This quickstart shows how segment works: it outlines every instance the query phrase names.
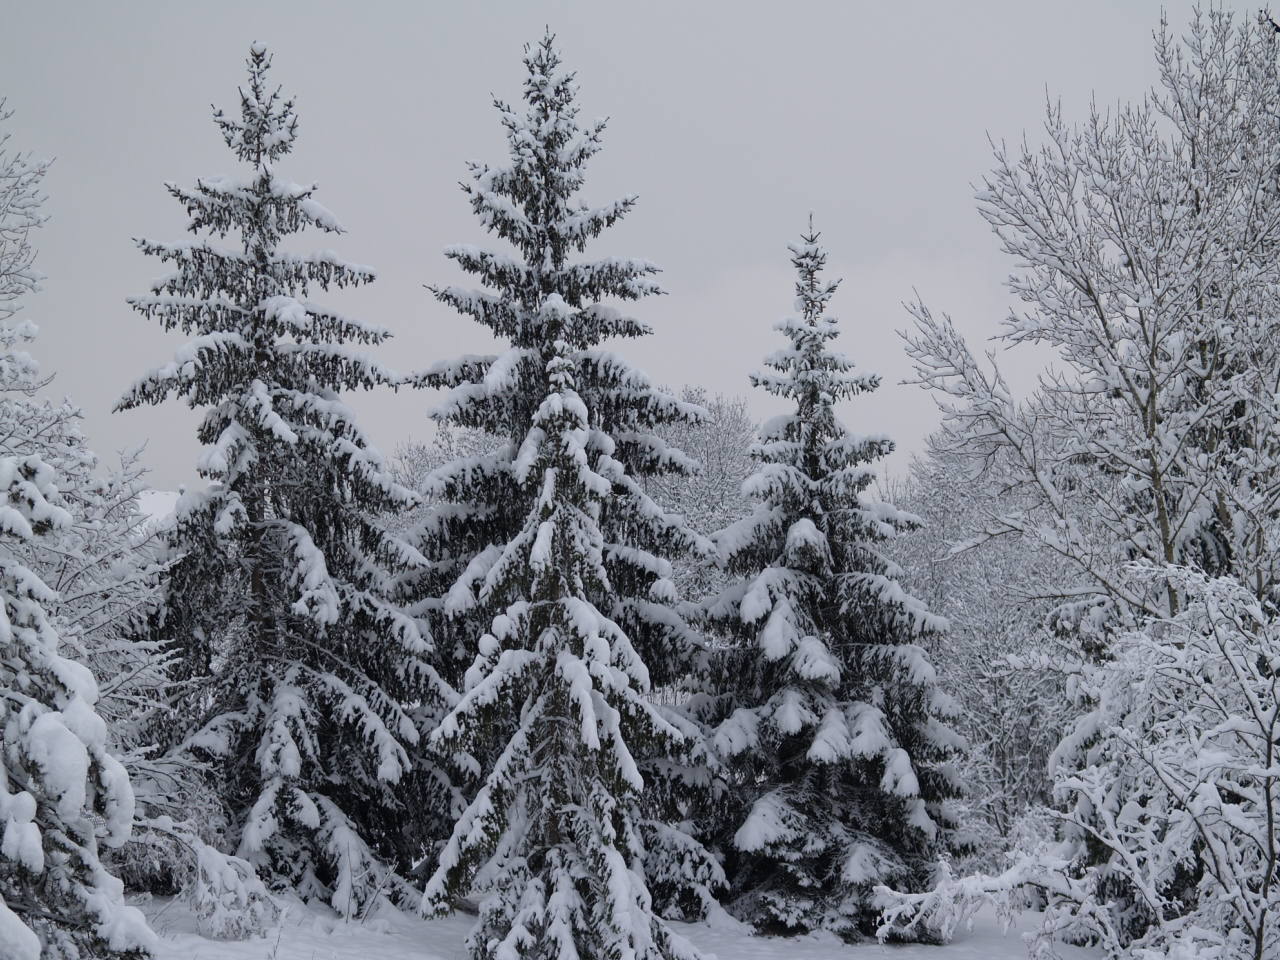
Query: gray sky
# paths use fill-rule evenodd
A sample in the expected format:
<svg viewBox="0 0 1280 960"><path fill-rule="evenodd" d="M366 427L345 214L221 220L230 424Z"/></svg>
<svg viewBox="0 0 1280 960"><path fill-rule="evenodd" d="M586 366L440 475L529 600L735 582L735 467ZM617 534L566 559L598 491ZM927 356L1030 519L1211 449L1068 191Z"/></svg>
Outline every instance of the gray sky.
<svg viewBox="0 0 1280 960"><path fill-rule="evenodd" d="M379 270L376 284L340 299L346 312L389 326L397 336L378 356L402 372L457 354L489 350L483 330L435 303L422 284L464 281L440 252L448 243L485 241L457 186L467 159L501 162L504 144L489 94L519 98L522 48L550 25L580 82L584 117L610 116L604 149L589 171L585 198L600 202L631 191L641 196L634 214L599 240L595 252L637 255L659 263L669 295L635 305L656 335L623 348L630 359L662 383L701 382L714 392L751 393L746 376L781 339L770 325L790 309L793 284L786 249L813 210L831 254L830 271L846 281L832 308L843 324L842 348L862 366L883 374L881 391L850 403L844 415L854 429L897 437L896 471L938 420L930 397L898 382L910 372L897 336L913 287L977 339L993 333L1008 301L1001 284L1010 267L974 208L971 187L991 165L988 137L1013 140L1041 124L1046 88L1074 118L1085 115L1091 94L1104 104L1137 96L1156 79L1149 43L1161 7L1147 2L980 0L965 2L531 2L11 2L0 15L0 95L9 97L15 146L57 159L46 183L52 220L38 237L45 288L26 308L42 330L36 353L57 387L86 410L89 438L103 456L146 440L156 487L194 480L196 415L176 400L154 409L112 415L113 403L140 374L167 361L180 340L131 312L124 301L164 270L135 249L130 238L181 239L186 217L161 184L233 171L233 161L210 119L210 103L234 110L248 45L263 40L275 55L274 77L298 98L301 138L279 172L301 182L319 181L318 198L347 226L345 237L304 237ZM428 436L432 393L388 391L351 398L373 440L388 455L401 438ZM758 416L774 411L773 399L758 394L749 399ZM1184 24L1191 3L1170 3L1173 25Z"/></svg>

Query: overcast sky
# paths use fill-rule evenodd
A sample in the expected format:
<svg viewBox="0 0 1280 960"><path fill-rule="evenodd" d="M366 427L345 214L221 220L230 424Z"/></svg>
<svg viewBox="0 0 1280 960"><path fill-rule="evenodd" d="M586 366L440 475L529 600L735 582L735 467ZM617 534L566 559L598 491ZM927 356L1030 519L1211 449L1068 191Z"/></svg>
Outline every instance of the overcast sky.
<svg viewBox="0 0 1280 960"><path fill-rule="evenodd" d="M36 353L57 387L85 409L90 440L103 456L146 440L154 485L163 488L194 480L196 416L181 403L113 415L113 402L146 370L164 364L180 341L131 312L125 301L164 269L137 251L130 238L181 239L186 217L161 185L234 170L233 161L210 119L210 103L235 109L249 43L262 40L274 51L274 78L297 97L301 123L297 149L278 169L296 181L320 183L318 196L350 231L340 238L307 238L379 271L376 284L341 299L345 311L390 327L396 336L379 357L400 372L489 346L483 330L436 304L422 285L464 281L440 252L449 243L485 240L457 186L469 158L501 163L505 144L489 95L519 98L522 47L550 25L580 83L584 116L611 118L604 147L589 170L585 198L597 202L636 192L641 200L629 219L600 239L595 252L643 256L661 265L667 296L635 305L656 334L625 346L628 357L662 383L702 383L714 392L749 394L747 375L781 337L770 329L794 299L786 246L813 212L843 286L832 309L843 323L842 349L885 379L879 393L850 402L843 413L855 431L891 433L900 443L891 468L898 471L938 420L931 398L900 381L910 372L897 337L913 288L977 339L992 335L1007 305L1001 281L1010 268L972 203L972 187L990 166L989 137L1013 140L1040 127L1046 91L1082 118L1092 95L1104 104L1137 96L1155 80L1150 41L1161 7L1147 2L976 0L965 2L510 2L47 2L7 3L0 15L0 95L9 97L15 146L57 159L46 183L52 220L38 237L45 288L26 308L42 330ZM432 393L388 392L352 397L367 430L386 454L403 438L428 436ZM1174 25L1185 24L1190 2L1167 6ZM771 397L749 398L757 416L772 412Z"/></svg>

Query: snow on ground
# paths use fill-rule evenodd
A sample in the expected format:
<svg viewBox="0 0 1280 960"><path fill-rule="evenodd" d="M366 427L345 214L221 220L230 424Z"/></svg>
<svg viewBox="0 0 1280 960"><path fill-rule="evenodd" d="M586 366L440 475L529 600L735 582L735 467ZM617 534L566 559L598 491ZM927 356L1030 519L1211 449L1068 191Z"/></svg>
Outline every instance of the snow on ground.
<svg viewBox="0 0 1280 960"><path fill-rule="evenodd" d="M331 911L311 909L296 899L283 900L287 910L280 926L267 937L242 941L212 940L198 935L194 917L184 902L170 898L157 898L139 904L159 937L157 960L460 960L464 957L463 942L475 918L461 913L439 920L425 921L390 910L364 922L344 922Z"/></svg>
<svg viewBox="0 0 1280 960"><path fill-rule="evenodd" d="M139 903L161 939L157 960L443 960L465 960L463 942L475 919L462 913L438 920L425 921L391 911L365 922L344 922L331 913L311 909L295 900L289 904L284 922L268 937L245 941L216 941L197 935L194 918L184 903L165 897ZM672 924L708 957L720 960L977 960L1024 960L1027 954L1020 933L1034 928L1038 916L1028 912L1005 936L993 914L979 914L971 931L958 933L954 942L946 946L865 944L850 946L827 934L793 938L759 938L750 936L741 925L727 918L714 924ZM1063 960L1083 960L1100 956L1097 952L1068 947L1058 947Z"/></svg>
<svg viewBox="0 0 1280 960"><path fill-rule="evenodd" d="M1026 960L1027 951L1022 934L1035 928L1040 914L1030 912L1023 914L1004 934L994 912L984 911L975 916L972 929L958 931L952 943L940 946L921 944L845 944L829 933L790 938L751 937L745 927L731 920L715 924L672 924L707 956L714 956L721 960L882 960ZM1062 960L1092 960L1101 956L1101 952L1061 945L1056 948Z"/></svg>

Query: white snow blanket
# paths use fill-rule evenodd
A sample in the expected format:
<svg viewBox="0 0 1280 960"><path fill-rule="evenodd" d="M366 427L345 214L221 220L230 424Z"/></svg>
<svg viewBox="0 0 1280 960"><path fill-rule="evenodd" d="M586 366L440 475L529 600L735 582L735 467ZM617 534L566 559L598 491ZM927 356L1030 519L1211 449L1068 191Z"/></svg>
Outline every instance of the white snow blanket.
<svg viewBox="0 0 1280 960"><path fill-rule="evenodd" d="M288 902L283 923L267 937L245 941L214 941L196 934L195 920L183 902L158 897L141 905L160 938L157 960L371 960L465 960L464 941L476 918L463 914L427 921L389 911L361 922L346 922L326 908L313 909L295 900ZM710 960L974 960L1025 960L1027 953L1022 934L1035 929L1039 915L1026 912L1005 935L993 913L978 913L970 931L961 930L951 944L940 946L918 945L844 944L832 935L817 934L793 938L752 937L745 927L727 916L711 924L672 923L673 929L688 938ZM1100 952L1059 945L1061 960L1092 960L1101 956Z"/></svg>

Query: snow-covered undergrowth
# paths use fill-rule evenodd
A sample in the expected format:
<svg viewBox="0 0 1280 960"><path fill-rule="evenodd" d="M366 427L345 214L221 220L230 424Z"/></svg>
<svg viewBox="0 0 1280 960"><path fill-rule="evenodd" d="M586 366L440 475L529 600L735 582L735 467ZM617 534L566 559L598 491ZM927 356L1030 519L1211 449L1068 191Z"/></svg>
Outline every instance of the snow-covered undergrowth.
<svg viewBox="0 0 1280 960"><path fill-rule="evenodd" d="M215 941L196 933L196 920L185 903L169 898L158 898L140 904L160 937L156 960L411 960L464 960L464 940L475 918L461 913L439 919L423 920L396 911L384 911L362 923L345 923L326 907L311 908L296 900L289 902L282 923L266 937L241 941ZM1028 911L1004 934L993 912L983 911L976 916L971 930L959 930L954 941L946 946L846 944L828 933L789 938L754 937L743 925L724 915L713 923L671 924L711 960L870 960L886 956L898 960L1021 960L1027 956L1022 934L1034 931L1040 915ZM1062 945L1058 950L1062 960L1081 960L1102 956L1099 952Z"/></svg>

